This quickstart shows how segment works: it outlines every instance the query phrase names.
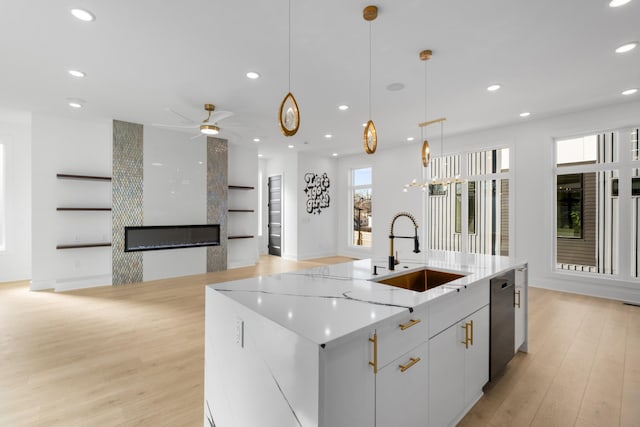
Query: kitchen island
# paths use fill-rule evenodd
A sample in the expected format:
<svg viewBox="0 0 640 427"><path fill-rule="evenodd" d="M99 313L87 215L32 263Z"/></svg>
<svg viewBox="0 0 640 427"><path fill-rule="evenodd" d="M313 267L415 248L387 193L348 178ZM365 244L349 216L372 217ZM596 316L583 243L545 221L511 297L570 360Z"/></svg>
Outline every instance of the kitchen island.
<svg viewBox="0 0 640 427"><path fill-rule="evenodd" d="M526 351L527 340L526 325L526 264L511 258L437 251L426 253L421 259L396 265L394 271L372 267L386 263L363 260L300 271L210 285L206 291L205 369L205 426L228 427L279 426L368 426L443 426L456 424L482 395L482 387L489 381L490 323L490 281L511 270L515 273L513 350ZM393 283L401 276L426 268L438 272L459 274L454 280L421 292L377 282L381 280Z"/></svg>

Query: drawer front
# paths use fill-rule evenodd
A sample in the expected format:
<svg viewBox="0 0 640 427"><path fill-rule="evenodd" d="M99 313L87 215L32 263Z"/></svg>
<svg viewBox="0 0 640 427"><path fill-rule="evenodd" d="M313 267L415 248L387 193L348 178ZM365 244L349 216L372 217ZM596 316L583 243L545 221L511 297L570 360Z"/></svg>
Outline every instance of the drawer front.
<svg viewBox="0 0 640 427"><path fill-rule="evenodd" d="M441 296L428 307L429 315L428 337L430 338L479 309L488 304L490 300L489 287L489 280L487 279L470 284L466 289L462 289L458 292L452 292L446 295Z"/></svg>
<svg viewBox="0 0 640 427"><path fill-rule="evenodd" d="M426 309L417 310L412 313L407 313L396 321L382 327L377 330L378 338L378 365L381 369L390 362L414 348L421 343L427 340L427 322L428 318Z"/></svg>
<svg viewBox="0 0 640 427"><path fill-rule="evenodd" d="M411 427L426 426L428 417L428 345L426 341L425 342L396 359L378 373L376 380L376 427Z"/></svg>

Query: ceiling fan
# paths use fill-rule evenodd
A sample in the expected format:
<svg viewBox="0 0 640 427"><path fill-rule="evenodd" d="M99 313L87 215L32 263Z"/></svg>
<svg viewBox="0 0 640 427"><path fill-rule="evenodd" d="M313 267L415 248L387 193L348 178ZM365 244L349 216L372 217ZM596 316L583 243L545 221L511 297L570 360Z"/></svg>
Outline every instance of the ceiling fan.
<svg viewBox="0 0 640 427"><path fill-rule="evenodd" d="M233 115L233 113L229 111L215 111L215 104L204 104L204 110L209 114L202 122L198 122L168 107L165 110L170 112L181 118L183 124L178 124L174 125L170 124L153 124L153 126L181 129L199 129L200 134L209 135L216 135L220 133L220 129L217 124L218 122L227 118Z"/></svg>

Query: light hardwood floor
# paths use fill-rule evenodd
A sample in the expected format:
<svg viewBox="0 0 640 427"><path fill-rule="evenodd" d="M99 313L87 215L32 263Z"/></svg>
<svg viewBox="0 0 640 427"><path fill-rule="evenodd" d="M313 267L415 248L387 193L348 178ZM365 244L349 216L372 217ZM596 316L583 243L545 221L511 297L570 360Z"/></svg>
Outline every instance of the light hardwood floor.
<svg viewBox="0 0 640 427"><path fill-rule="evenodd" d="M259 275L288 271L349 260L341 257L320 259L307 262L293 262L274 257L262 257L259 266L202 275L115 287L104 287L64 293L30 292L26 282L0 283L0 426L203 426L204 285ZM460 426L640 426L640 309L617 302L532 288L530 292L530 353L517 355L498 382L488 387L484 396L462 422Z"/></svg>

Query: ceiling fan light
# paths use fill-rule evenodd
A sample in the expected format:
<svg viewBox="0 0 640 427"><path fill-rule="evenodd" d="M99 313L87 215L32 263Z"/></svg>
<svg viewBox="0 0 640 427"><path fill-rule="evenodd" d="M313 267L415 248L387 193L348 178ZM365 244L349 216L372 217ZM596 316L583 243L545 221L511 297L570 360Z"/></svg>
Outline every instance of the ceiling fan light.
<svg viewBox="0 0 640 427"><path fill-rule="evenodd" d="M209 135L216 135L218 134L220 130L217 126L209 124L204 124L200 125L200 131L202 134Z"/></svg>

